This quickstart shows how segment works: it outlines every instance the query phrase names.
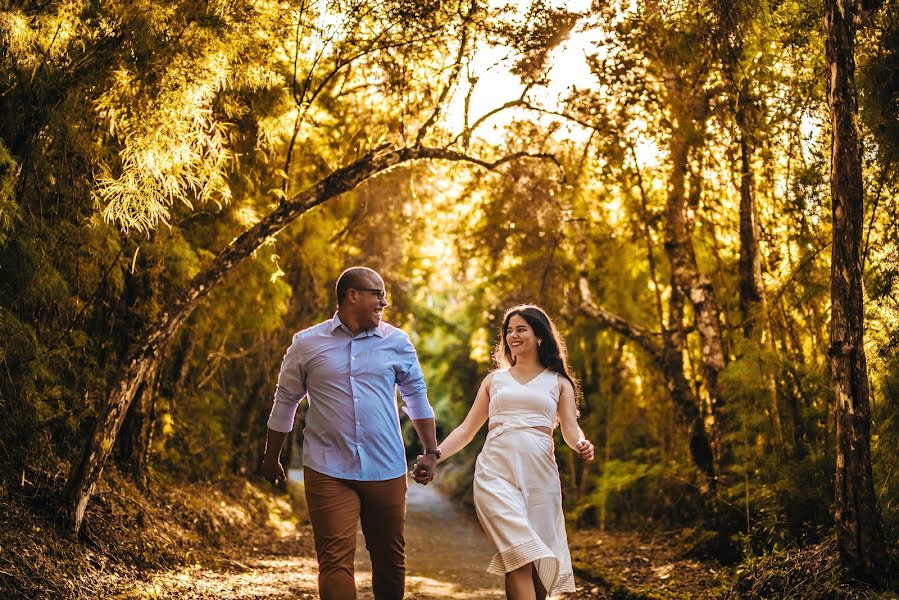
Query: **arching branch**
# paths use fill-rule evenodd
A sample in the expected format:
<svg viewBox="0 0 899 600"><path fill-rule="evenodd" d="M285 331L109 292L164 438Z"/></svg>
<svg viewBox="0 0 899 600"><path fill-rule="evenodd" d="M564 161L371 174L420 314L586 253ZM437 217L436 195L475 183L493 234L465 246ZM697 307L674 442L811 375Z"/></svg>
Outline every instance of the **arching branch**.
<svg viewBox="0 0 899 600"><path fill-rule="evenodd" d="M130 351L126 369L115 384L97 421L95 428L69 478L66 493L66 504L73 533L77 535L94 488L100 477L129 407L144 380L158 365L168 345L203 298L239 264L269 239L307 211L355 188L367 180L385 173L402 164L422 160L445 160L470 163L488 169L494 169L506 163L523 158L557 161L553 155L518 152L493 160L483 159L446 148L415 146L393 149L385 145L373 150L346 166L336 170L309 188L281 202L277 208L223 249L210 265L190 282L174 304L156 320L148 325Z"/></svg>

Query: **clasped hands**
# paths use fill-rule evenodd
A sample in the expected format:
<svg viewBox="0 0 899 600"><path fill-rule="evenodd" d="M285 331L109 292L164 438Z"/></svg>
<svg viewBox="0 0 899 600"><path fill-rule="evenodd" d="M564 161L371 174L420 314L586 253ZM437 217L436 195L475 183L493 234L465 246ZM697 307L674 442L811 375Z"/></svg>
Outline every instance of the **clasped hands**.
<svg viewBox="0 0 899 600"><path fill-rule="evenodd" d="M418 483L422 485L426 485L434 479L437 461L437 458L432 454L421 454L417 456L411 472L412 478Z"/></svg>

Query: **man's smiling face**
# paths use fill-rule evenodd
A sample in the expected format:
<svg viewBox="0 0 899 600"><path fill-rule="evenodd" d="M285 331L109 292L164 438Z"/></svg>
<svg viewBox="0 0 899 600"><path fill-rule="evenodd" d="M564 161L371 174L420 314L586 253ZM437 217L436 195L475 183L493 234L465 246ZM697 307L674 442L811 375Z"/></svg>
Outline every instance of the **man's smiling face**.
<svg viewBox="0 0 899 600"><path fill-rule="evenodd" d="M369 277L365 286L360 286L368 290L358 290L358 296L354 311L357 318L359 326L366 330L378 326L382 320L383 311L388 305L386 294L385 284L380 276L374 275ZM381 290L380 294L370 290Z"/></svg>

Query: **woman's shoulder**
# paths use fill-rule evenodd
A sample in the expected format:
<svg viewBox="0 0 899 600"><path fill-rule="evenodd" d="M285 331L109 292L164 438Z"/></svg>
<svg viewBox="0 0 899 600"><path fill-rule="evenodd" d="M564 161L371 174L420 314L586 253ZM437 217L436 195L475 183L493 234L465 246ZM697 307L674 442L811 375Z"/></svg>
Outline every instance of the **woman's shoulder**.
<svg viewBox="0 0 899 600"><path fill-rule="evenodd" d="M492 396L497 384L501 382L503 378L509 371L508 367L490 371L484 378L481 385L488 391L488 393Z"/></svg>
<svg viewBox="0 0 899 600"><path fill-rule="evenodd" d="M552 371L556 378L556 382L558 386L560 392L564 391L569 393L574 394L574 389L572 384L570 380L565 376L555 371Z"/></svg>
<svg viewBox="0 0 899 600"><path fill-rule="evenodd" d="M502 377L508 370L507 368L490 371L484 378L483 381L483 385L489 388L493 384L497 377Z"/></svg>

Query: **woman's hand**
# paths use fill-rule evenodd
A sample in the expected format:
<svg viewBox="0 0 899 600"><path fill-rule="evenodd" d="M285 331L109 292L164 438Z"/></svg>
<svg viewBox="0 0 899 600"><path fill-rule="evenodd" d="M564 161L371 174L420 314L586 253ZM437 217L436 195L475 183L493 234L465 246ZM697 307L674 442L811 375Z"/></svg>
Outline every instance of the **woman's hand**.
<svg viewBox="0 0 899 600"><path fill-rule="evenodd" d="M576 445L575 449L581 459L591 461L594 457L594 446L590 441L585 439L580 439Z"/></svg>

